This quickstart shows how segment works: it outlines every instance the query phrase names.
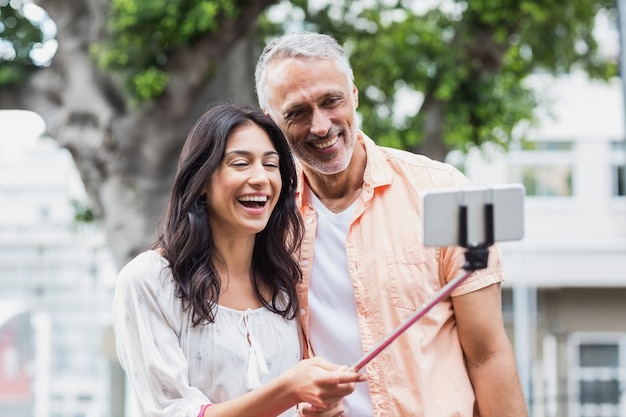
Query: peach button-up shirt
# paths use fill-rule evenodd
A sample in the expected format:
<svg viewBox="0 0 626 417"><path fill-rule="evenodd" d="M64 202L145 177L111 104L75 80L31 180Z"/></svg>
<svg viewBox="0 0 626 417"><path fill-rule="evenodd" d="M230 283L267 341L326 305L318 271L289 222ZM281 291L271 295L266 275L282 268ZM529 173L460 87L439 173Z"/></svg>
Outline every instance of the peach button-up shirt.
<svg viewBox="0 0 626 417"><path fill-rule="evenodd" d="M468 185L470 181L451 165L434 161L420 155L378 146L360 131L359 141L366 148L367 158L363 186L346 239L348 269L354 290L363 351L367 352L408 318L425 303L431 301L444 284L463 273L464 248L431 248L421 245L422 225L421 193L427 189ZM470 417L475 415L475 399L458 336L452 303L449 297L437 304L366 366L375 417ZM303 270L303 282L299 289L302 322L305 336L308 340L308 287L311 277L316 229L316 213L303 194L303 178L300 178L297 199L307 229L300 255L300 263ZM503 280L498 251L492 246L489 258L489 267L475 272L451 293L452 297L465 294Z"/></svg>

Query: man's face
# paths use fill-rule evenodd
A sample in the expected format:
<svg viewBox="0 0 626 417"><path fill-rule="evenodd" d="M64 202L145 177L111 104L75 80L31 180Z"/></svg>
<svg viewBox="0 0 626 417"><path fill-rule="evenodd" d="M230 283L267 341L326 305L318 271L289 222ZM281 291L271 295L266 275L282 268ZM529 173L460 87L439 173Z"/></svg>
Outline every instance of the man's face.
<svg viewBox="0 0 626 417"><path fill-rule="evenodd" d="M285 134L293 152L304 167L323 175L335 174L345 170L351 159L357 140L357 129L355 125L355 114L358 103L356 87L338 67L334 60L313 58L302 59L288 58L274 61L268 67L268 84L270 92L270 109L266 109Z"/></svg>

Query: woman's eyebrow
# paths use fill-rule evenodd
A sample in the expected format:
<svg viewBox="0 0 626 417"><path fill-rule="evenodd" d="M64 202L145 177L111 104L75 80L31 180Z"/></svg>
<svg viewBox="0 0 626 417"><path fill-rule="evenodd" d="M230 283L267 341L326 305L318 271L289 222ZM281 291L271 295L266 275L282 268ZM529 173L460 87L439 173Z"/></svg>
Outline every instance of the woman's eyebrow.
<svg viewBox="0 0 626 417"><path fill-rule="evenodd" d="M234 149L234 150L227 151L224 156L234 155L232 154L237 155L248 156L253 154L253 152L247 150ZM279 156L278 152L274 150L270 150L272 151L267 151L263 153L264 156L268 156L273 155Z"/></svg>

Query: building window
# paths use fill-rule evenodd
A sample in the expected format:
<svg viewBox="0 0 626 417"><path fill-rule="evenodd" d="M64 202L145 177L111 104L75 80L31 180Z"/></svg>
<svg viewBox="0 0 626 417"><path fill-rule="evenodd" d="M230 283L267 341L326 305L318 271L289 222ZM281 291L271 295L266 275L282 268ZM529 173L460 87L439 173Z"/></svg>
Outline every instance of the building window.
<svg viewBox="0 0 626 417"><path fill-rule="evenodd" d="M528 165L520 168L521 172L521 180L525 187L527 196L553 197L554 196L572 196L572 167L569 165Z"/></svg>
<svg viewBox="0 0 626 417"><path fill-rule="evenodd" d="M612 190L612 195L615 197L621 197L626 196L626 141L621 141L619 142L611 142L611 168Z"/></svg>
<svg viewBox="0 0 626 417"><path fill-rule="evenodd" d="M570 352L570 373L569 377L570 405L570 417L618 417L626 415L626 403L621 394L626 388L626 334L620 333L575 333L570 338L569 344Z"/></svg>
<svg viewBox="0 0 626 417"><path fill-rule="evenodd" d="M525 186L526 196L531 197L573 197L573 163L572 142L524 142L512 156L509 171L509 179L513 182L521 182Z"/></svg>

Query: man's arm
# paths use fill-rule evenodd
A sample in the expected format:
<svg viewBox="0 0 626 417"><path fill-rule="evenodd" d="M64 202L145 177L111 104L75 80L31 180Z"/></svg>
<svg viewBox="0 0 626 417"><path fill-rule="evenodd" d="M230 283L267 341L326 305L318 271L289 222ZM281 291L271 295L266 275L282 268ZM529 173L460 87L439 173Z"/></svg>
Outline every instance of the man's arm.
<svg viewBox="0 0 626 417"><path fill-rule="evenodd" d="M475 391L479 413L481 417L527 417L528 413L519 378L512 348L504 330L501 306L500 284L493 284L480 290L452 298L460 341L466 357L468 372Z"/></svg>

